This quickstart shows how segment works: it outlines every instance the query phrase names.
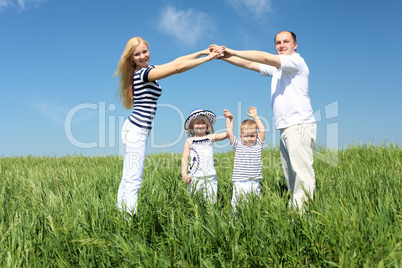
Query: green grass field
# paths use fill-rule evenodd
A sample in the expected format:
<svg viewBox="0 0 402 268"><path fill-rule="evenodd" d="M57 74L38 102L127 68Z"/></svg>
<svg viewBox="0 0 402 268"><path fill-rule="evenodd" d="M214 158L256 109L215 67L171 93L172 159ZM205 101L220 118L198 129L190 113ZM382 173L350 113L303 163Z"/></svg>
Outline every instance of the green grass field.
<svg viewBox="0 0 402 268"><path fill-rule="evenodd" d="M250 196L247 202L239 205L237 219L233 218L230 205L232 190L231 175L234 156L232 152L215 154L215 164L218 174L219 199L216 205L205 204L200 196L190 196L179 177L181 154L157 154L147 156L143 185L140 192L138 214L129 224L115 206L117 191L121 175L123 161L117 157L89 157L75 156L59 158L47 157L0 157L0 267L201 267L402 267L402 149L396 144L381 145L355 145L334 153L322 148L318 150L315 165L317 183L315 198L303 216L292 212L287 206L289 199L282 173L278 148L264 149L263 154L263 174L261 198Z"/></svg>

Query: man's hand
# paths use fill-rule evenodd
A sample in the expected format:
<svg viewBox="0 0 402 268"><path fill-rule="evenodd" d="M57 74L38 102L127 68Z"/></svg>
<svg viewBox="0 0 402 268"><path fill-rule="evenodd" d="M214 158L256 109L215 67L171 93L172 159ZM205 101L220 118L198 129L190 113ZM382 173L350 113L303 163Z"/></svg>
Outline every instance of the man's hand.
<svg viewBox="0 0 402 268"><path fill-rule="evenodd" d="M224 47L226 46L219 46L215 44L213 44L209 46L209 50L212 52L215 52L218 56L215 58L220 59L225 57L225 53L224 53L226 48Z"/></svg>

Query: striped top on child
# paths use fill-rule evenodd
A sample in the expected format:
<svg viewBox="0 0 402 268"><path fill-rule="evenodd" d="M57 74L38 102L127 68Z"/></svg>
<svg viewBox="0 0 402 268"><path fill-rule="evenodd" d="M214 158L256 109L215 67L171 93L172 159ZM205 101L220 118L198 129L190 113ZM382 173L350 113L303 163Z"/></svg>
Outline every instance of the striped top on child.
<svg viewBox="0 0 402 268"><path fill-rule="evenodd" d="M129 117L129 121L135 125L142 128L148 129L152 129L152 122L156 112L157 108L157 101L162 93L162 89L157 81L149 81L148 78L149 71L155 67L150 65L148 68L144 68L137 70L133 77L133 98L134 104L132 113Z"/></svg>
<svg viewBox="0 0 402 268"><path fill-rule="evenodd" d="M235 150L234 165L232 180L234 181L255 180L262 179L262 170L261 155L261 151L263 147L263 143L258 135L256 142L253 146L247 146L243 144L241 140L240 140L235 137L232 146Z"/></svg>

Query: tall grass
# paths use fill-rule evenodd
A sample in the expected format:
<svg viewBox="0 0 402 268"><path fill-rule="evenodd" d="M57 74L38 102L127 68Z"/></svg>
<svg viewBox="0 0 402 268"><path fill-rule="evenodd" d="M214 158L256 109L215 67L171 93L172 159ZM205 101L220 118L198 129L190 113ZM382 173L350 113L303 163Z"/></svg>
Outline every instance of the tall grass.
<svg viewBox="0 0 402 268"><path fill-rule="evenodd" d="M117 157L89 157L75 156L58 158L48 157L0 157L0 263L1 267L69 267L74 266L97 267L255 267L402 267L402 169L401 165L402 151L396 144L380 145L356 145L336 152L337 165L331 165L316 158L315 167L317 183L315 198L303 215L291 211L288 207L289 197L282 175L278 148L271 148L263 150L263 176L261 197L248 196L247 201L238 205L235 215L231 209L233 152L216 154L215 159L218 176L219 199L215 205L207 204L200 195L190 196L179 177L181 154L157 154L147 156L137 215L127 223L126 216L116 209L116 195L122 170L122 161ZM318 152L323 155L329 151L321 147Z"/></svg>

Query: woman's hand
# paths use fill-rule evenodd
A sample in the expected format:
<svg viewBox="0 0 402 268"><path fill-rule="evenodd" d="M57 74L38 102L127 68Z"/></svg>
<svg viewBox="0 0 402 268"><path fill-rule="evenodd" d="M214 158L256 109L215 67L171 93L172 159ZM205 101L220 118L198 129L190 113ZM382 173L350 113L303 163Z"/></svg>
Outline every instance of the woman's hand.
<svg viewBox="0 0 402 268"><path fill-rule="evenodd" d="M217 55L218 56L214 57L218 59L223 57L224 56L225 46L219 46L215 44L211 44L209 47L209 51L216 53Z"/></svg>

